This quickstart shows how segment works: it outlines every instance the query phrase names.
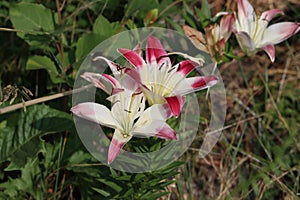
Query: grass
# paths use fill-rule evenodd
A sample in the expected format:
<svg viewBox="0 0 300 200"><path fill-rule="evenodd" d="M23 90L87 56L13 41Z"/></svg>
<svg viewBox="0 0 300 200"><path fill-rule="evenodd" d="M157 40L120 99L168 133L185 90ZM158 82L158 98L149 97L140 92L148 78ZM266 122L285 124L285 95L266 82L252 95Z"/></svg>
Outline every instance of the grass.
<svg viewBox="0 0 300 200"><path fill-rule="evenodd" d="M170 198L171 199L203 199L299 199L300 191L300 159L299 155L300 151L299 141L300 137L300 96L300 89L298 84L300 79L299 64L300 49L298 40L280 44L276 48L276 62L271 64L264 52L240 62L234 61L219 66L227 92L227 113L225 127L219 140L211 153L203 159L199 159L197 150L201 141L201 136L194 144L182 159L187 161L186 167L181 168L181 175L177 177L178 192L184 190L184 195Z"/></svg>

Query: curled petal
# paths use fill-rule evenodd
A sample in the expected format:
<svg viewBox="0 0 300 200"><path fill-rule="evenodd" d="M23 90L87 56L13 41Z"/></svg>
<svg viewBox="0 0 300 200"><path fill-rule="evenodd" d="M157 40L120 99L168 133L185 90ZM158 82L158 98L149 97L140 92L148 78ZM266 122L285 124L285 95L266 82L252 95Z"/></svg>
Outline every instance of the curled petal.
<svg viewBox="0 0 300 200"><path fill-rule="evenodd" d="M278 9L274 9L267 11L263 12L260 18L261 20L265 20L269 22L274 18L272 17L274 17L278 14L284 14L282 10Z"/></svg>
<svg viewBox="0 0 300 200"><path fill-rule="evenodd" d="M126 143L130 140L132 136L129 136L129 135L125 137L122 135L118 129L116 129L113 136L112 140L109 147L108 154L108 164L111 164L115 159L119 153L120 151Z"/></svg>
<svg viewBox="0 0 300 200"><path fill-rule="evenodd" d="M176 117L178 117L180 113L185 100L185 98L186 97L182 96L176 95L178 96L165 97L166 100L171 110L173 115Z"/></svg>
<svg viewBox="0 0 300 200"><path fill-rule="evenodd" d="M222 12L218 12L215 16L216 17L218 17L229 14L229 12L225 11L220 11Z"/></svg>
<svg viewBox="0 0 300 200"><path fill-rule="evenodd" d="M282 23L277 23L270 26L266 29L263 36L263 40L261 43L263 46L269 44L277 44L287 39L297 33L300 29L300 23L294 22L280 22Z"/></svg>
<svg viewBox="0 0 300 200"><path fill-rule="evenodd" d="M251 38L248 33L244 32L238 32L236 33L235 34L237 39L240 46L243 51L244 52L248 55L251 55L255 53L256 51L255 45L254 44Z"/></svg>
<svg viewBox="0 0 300 200"><path fill-rule="evenodd" d="M98 57L93 58L93 61L103 60L104 61L107 63L115 77L118 78L119 78L120 74L120 70L118 69L119 65L111 61L106 58L101 56L96 56Z"/></svg>
<svg viewBox="0 0 300 200"><path fill-rule="evenodd" d="M272 62L274 62L275 58L275 50L274 45L270 44L271 45L265 45L267 46L263 47L263 49L268 55Z"/></svg>
<svg viewBox="0 0 300 200"><path fill-rule="evenodd" d="M71 108L71 112L77 116L88 120L94 122L99 123L99 124L113 128L119 127L118 126L118 124L112 116L110 110L104 106L100 104L92 103L86 102L88 103L81 103Z"/></svg>
<svg viewBox="0 0 300 200"><path fill-rule="evenodd" d="M142 67L145 63L142 57L136 52L132 50L122 48L118 48L118 50L131 64L137 68L138 68Z"/></svg>
<svg viewBox="0 0 300 200"><path fill-rule="evenodd" d="M148 64L153 63L160 65L163 63L167 64L165 65L170 65L171 63L171 62L166 51L165 50L162 46L161 42L155 37L151 36L149 36L147 41L146 50L146 60Z"/></svg>
<svg viewBox="0 0 300 200"><path fill-rule="evenodd" d="M116 79L109 75L105 74L99 74L88 72L86 72L82 74L81 77L90 82L93 83L94 86L99 88L106 92L108 94L115 94L122 91L124 90L119 87L121 87L119 83Z"/></svg>

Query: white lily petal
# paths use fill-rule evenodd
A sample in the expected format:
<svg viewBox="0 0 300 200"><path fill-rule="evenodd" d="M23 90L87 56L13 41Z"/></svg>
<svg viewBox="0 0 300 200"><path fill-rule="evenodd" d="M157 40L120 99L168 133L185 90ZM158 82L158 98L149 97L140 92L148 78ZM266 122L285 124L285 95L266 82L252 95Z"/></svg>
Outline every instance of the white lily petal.
<svg viewBox="0 0 300 200"><path fill-rule="evenodd" d="M266 29L263 36L263 40L261 41L261 45L264 46L268 44L277 44L287 39L298 32L300 29L300 23L292 22L280 22L282 23L277 23L270 26Z"/></svg>
<svg viewBox="0 0 300 200"><path fill-rule="evenodd" d="M143 126L137 127L134 129L133 134L136 136L144 136L148 137L151 136L155 136L164 139L176 139L176 134L174 130L164 121L158 120L152 120L154 121L149 121L145 124Z"/></svg>
<svg viewBox="0 0 300 200"><path fill-rule="evenodd" d="M95 103L91 103L87 102L88 103L81 103L71 108L71 112L77 116L83 118L100 124L106 126L113 128L119 128L119 124L115 120L111 114L110 110L104 106L100 104Z"/></svg>
<svg viewBox="0 0 300 200"><path fill-rule="evenodd" d="M253 7L252 6L249 2L248 0L238 0L238 18L241 19L247 18L251 16L254 11Z"/></svg>
<svg viewBox="0 0 300 200"><path fill-rule="evenodd" d="M148 121L155 120L167 120L171 115L171 111L167 104L154 104L148 108L141 114L139 119L136 123L137 126L141 126Z"/></svg>
<svg viewBox="0 0 300 200"><path fill-rule="evenodd" d="M247 0L238 0L238 18L237 23L239 24L239 28L237 25L238 31L244 31L248 33L249 34L254 31L252 25L251 27L251 23L256 21L256 15L252 6Z"/></svg>

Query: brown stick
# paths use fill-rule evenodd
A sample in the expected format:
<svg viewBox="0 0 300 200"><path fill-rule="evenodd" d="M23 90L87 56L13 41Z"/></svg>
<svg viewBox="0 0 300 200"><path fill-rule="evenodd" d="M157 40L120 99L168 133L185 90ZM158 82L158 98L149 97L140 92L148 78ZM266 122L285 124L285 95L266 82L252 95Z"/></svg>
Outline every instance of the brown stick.
<svg viewBox="0 0 300 200"><path fill-rule="evenodd" d="M35 99L21 103L20 103L10 106L5 107L0 109L0 114L2 114L16 110L24 107L25 106L29 106L44 102L59 98L70 95L74 93L77 93L87 89L93 86L92 84L84 86L83 87L72 90L71 90L48 96Z"/></svg>

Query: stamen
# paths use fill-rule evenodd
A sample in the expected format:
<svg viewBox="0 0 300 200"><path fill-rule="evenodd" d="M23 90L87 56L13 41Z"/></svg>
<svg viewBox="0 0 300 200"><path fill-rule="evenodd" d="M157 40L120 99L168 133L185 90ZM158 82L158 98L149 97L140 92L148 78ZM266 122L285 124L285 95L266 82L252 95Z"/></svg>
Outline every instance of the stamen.
<svg viewBox="0 0 300 200"><path fill-rule="evenodd" d="M161 70L161 69L165 63L163 63L159 66L159 70Z"/></svg>
<svg viewBox="0 0 300 200"><path fill-rule="evenodd" d="M129 134L124 132L122 133L121 133L124 138L125 138L129 137Z"/></svg>
<svg viewBox="0 0 300 200"><path fill-rule="evenodd" d="M167 73L169 73L176 68L174 67L170 69L170 71L169 69Z"/></svg>
<svg viewBox="0 0 300 200"><path fill-rule="evenodd" d="M124 109L125 112L131 113L131 111Z"/></svg>

